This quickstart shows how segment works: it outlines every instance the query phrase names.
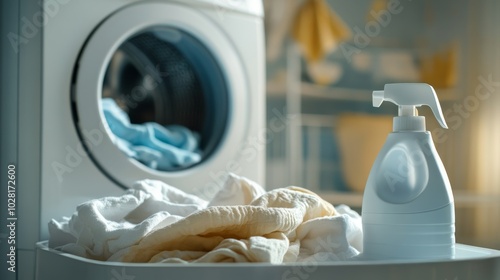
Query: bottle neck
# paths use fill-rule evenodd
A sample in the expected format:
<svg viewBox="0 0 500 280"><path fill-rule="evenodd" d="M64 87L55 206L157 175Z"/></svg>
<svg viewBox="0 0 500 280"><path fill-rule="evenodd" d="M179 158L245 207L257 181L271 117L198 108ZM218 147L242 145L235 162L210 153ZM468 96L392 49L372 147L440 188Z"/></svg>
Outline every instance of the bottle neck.
<svg viewBox="0 0 500 280"><path fill-rule="evenodd" d="M402 115L404 116L398 116L393 118L393 131L395 132L406 131L410 131L421 132L426 131L425 118L426 117L420 116L406 116Z"/></svg>
<svg viewBox="0 0 500 280"><path fill-rule="evenodd" d="M418 116L418 112L416 108L416 106L410 105L399 105L398 108L398 116Z"/></svg>

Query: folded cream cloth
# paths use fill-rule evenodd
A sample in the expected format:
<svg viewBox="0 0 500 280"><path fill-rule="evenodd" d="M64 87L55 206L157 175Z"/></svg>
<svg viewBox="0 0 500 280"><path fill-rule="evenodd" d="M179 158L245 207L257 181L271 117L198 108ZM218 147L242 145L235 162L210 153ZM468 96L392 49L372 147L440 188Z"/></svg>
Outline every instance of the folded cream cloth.
<svg viewBox="0 0 500 280"><path fill-rule="evenodd" d="M264 262L277 263L309 260L322 261L345 260L357 255L361 249L362 233L360 216L346 206L334 207L312 192L298 187L277 189L267 192L259 185L245 178L231 174L223 187L209 203L158 181L145 180L138 183L122 197L96 199L78 206L77 211L72 217L61 222L51 221L49 225L50 235L49 246L66 252L93 259L130 262Z"/></svg>

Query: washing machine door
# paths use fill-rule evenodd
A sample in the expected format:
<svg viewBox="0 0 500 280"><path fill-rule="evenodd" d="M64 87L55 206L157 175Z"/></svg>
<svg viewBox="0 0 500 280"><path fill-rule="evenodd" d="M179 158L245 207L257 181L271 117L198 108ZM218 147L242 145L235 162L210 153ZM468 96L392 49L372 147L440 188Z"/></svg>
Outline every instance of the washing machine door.
<svg viewBox="0 0 500 280"><path fill-rule="evenodd" d="M237 50L218 25L198 11L183 5L171 3L141 3L129 6L117 12L104 21L92 34L83 48L75 69L72 96L75 122L83 144L96 165L119 186L130 187L135 181L147 178L161 180L188 192L194 193L226 169L227 164L233 162L239 153L246 135L249 113L247 80ZM105 100L112 100L127 116L131 124L138 125L153 123L164 127L179 126L186 128L199 138L197 151L200 159L183 165L173 165L158 169L127 154L119 145L122 141L113 132L103 110ZM91 132L102 131L100 139L86 139L90 135L97 135Z"/></svg>

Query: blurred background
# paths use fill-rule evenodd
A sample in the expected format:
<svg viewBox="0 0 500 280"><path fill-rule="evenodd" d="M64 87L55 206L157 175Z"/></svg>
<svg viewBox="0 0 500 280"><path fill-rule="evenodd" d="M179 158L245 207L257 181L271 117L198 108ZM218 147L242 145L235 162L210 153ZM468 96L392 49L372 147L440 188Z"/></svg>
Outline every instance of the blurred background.
<svg viewBox="0 0 500 280"><path fill-rule="evenodd" d="M265 140L267 144L267 187L281 187L291 185L303 186L317 192L334 204L346 204L360 211L364 186L373 162L392 127L392 117L397 114L397 106L386 102L379 108L372 108L371 91L383 89L385 83L408 82L423 82L432 85L437 92L449 129L441 129L428 108L419 107L419 114L426 116L427 128L432 133L435 144L447 171L455 195L457 242L500 249L500 29L500 2L492 0L477 1L453 0L432 1L382 0L266 0L267 110L267 127Z"/></svg>

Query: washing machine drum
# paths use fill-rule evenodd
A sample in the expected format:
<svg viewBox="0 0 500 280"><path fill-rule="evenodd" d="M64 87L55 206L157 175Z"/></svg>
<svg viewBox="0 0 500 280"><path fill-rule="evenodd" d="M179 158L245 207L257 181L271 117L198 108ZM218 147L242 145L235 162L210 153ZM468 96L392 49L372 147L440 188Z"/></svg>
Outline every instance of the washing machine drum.
<svg viewBox="0 0 500 280"><path fill-rule="evenodd" d="M200 78L208 73L196 73L197 68L180 51L176 46L155 36L151 31L137 36L124 43L114 55L106 73L105 79L104 90L109 91L112 96L123 103L132 123L138 124L153 121L164 125L173 124L183 125L199 132L203 126L204 98ZM228 98L224 92L216 96L223 101ZM224 91L222 82L218 91ZM214 66L215 71L220 70Z"/></svg>
<svg viewBox="0 0 500 280"><path fill-rule="evenodd" d="M201 158L197 164L210 157L220 142L225 131L228 115L228 91L223 74L219 65L203 44L191 36L178 30L167 28L156 28L156 29L141 33L124 42L113 55L106 72L103 85L103 98L112 98L128 115L129 119L132 124L156 123L166 127L173 125L185 127L194 133L199 139L198 148ZM165 171L172 171L190 167L194 164L174 165Z"/></svg>
<svg viewBox="0 0 500 280"><path fill-rule="evenodd" d="M138 180L147 178L162 180L187 191L211 180L214 174L225 170L227 164L237 158L246 136L250 115L248 87L242 64L234 45L215 23L193 9L176 4L145 3L127 7L112 15L96 28L83 47L74 71L72 97L75 126L81 142L95 166L119 186L128 187ZM152 149L156 156L163 153L154 150L166 143L176 146L165 154L183 152L186 147L172 144L178 140L166 139L166 135L181 135L190 140L189 151L196 154L198 159L181 164L175 163L157 168L142 157L133 156L144 152L144 148ZM137 131L155 135L156 139L146 139L146 143L137 141Z"/></svg>

